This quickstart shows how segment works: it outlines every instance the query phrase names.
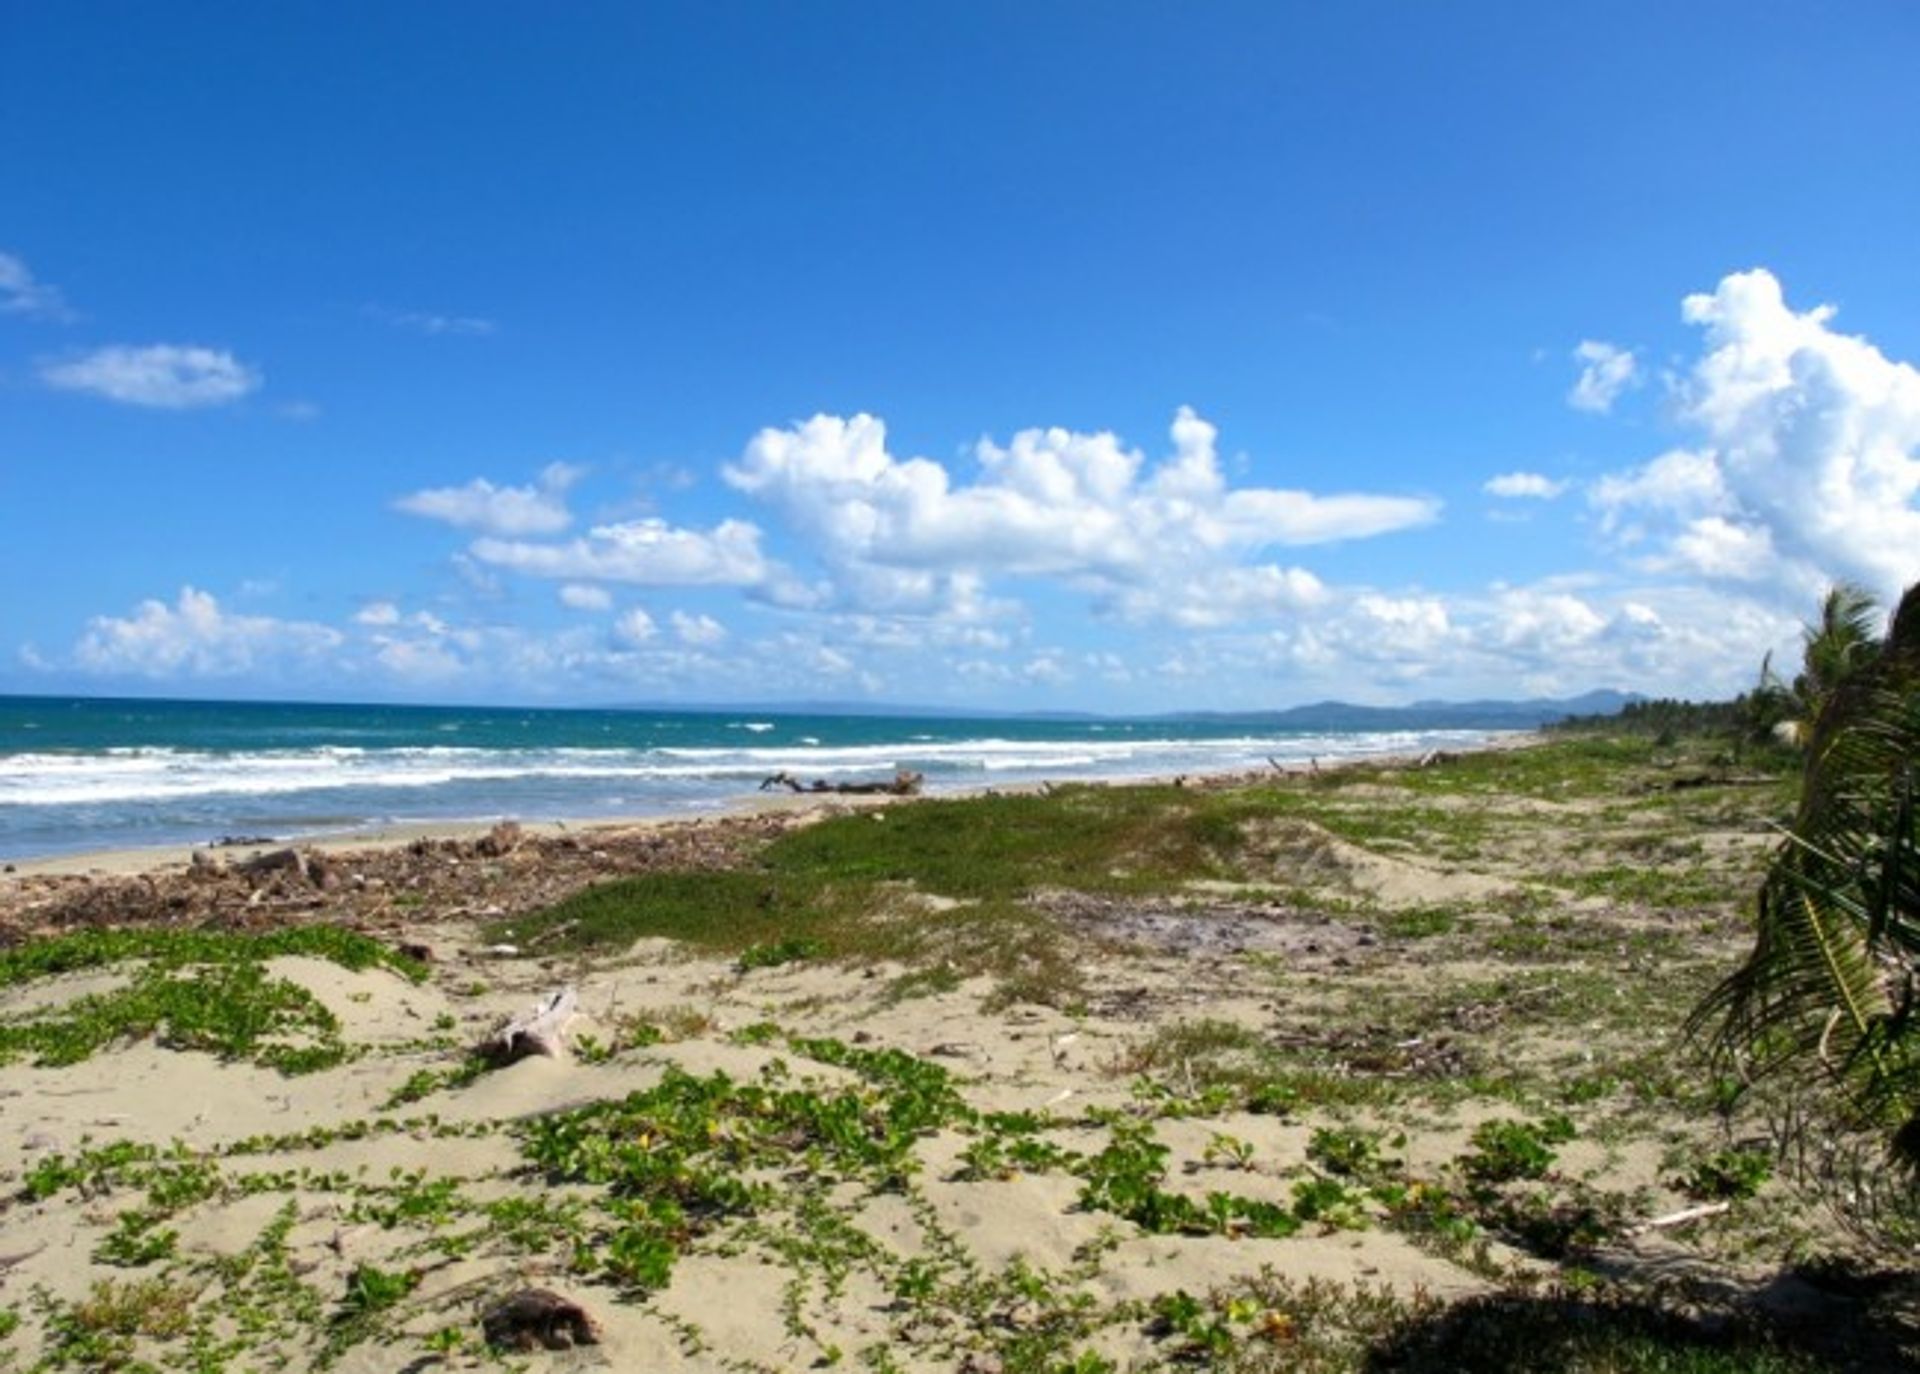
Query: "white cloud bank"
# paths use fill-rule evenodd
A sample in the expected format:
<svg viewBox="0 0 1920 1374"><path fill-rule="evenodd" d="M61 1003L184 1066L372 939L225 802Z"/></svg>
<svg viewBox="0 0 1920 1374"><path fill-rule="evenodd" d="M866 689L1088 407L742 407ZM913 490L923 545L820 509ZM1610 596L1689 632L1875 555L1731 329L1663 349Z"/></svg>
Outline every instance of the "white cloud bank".
<svg viewBox="0 0 1920 1374"><path fill-rule="evenodd" d="M271 672L292 663L323 661L346 642L340 631L320 624L237 614L222 609L214 596L187 585L172 605L153 599L143 601L130 617L95 616L73 652L77 665L89 672L163 679L242 676L259 670Z"/></svg>
<svg viewBox="0 0 1920 1374"><path fill-rule="evenodd" d="M736 696L743 681L772 696L871 691L903 699L978 698L1156 710L1174 702L1249 707L1308 698L1559 694L1606 684L1675 695L1730 694L1750 684L1762 651L1788 643L1826 580L1854 575L1888 595L1920 573L1920 373L1835 330L1830 310L1791 311L1772 276L1751 271L1685 302L1685 318L1704 332L1698 360L1674 382L1672 416L1689 430L1684 444L1591 485L1603 558L1564 576L1480 586L1339 585L1267 551L1377 535L1433 519L1435 503L1399 495L1331 495L1227 481L1212 426L1188 410L1175 416L1168 455L1151 461L1112 436L1039 428L977 445L970 469L891 453L879 419L825 417L757 434L725 473L775 533L739 517L696 528L653 518L609 522L566 536L568 469L517 489L478 483L415 494L430 516L478 533L455 561L470 573L553 579L563 614L557 629L427 615L372 601L339 627L231 615L202 592L93 621L63 666L84 673L320 680L330 664L336 681L552 699L632 699L637 689L696 700ZM759 606L732 627L657 590L616 617L613 588L733 587ZM1549 500L1565 483L1524 470L1490 478L1485 490L1505 500Z"/></svg>
<svg viewBox="0 0 1920 1374"><path fill-rule="evenodd" d="M187 409L217 406L234 402L257 390L262 384L261 374L226 351L193 345L160 344L145 346L108 346L74 359L44 363L39 370L43 382L52 388L93 394L121 403L161 409Z"/></svg>
<svg viewBox="0 0 1920 1374"><path fill-rule="evenodd" d="M1590 493L1606 532L1651 570L1768 587L1801 601L1835 578L1855 578L1889 598L1920 577L1920 377L1912 365L1891 360L1867 340L1835 332L1831 306L1796 312L1786 304L1779 280L1763 269L1728 275L1713 292L1687 297L1682 317L1705 331L1705 351L1678 388L1679 418L1699 434L1699 442L1601 480Z"/></svg>
<svg viewBox="0 0 1920 1374"><path fill-rule="evenodd" d="M511 536L558 533L568 527L572 520L564 496L585 472L578 466L556 462L545 467L531 486L497 486L484 478L477 478L462 486L425 489L400 498L394 504L399 511L493 534Z"/></svg>

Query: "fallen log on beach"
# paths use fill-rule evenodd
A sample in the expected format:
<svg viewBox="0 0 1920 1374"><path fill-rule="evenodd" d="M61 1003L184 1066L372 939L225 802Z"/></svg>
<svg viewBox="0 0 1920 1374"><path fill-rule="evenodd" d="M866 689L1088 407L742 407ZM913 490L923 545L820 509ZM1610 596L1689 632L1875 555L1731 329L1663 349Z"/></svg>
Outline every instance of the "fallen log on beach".
<svg viewBox="0 0 1920 1374"><path fill-rule="evenodd" d="M788 772L783 771L770 775L761 782L758 791L766 791L784 788L796 794L880 795L914 796L920 793L925 779L921 773L902 770L890 781L851 782L831 783L821 779L805 784Z"/></svg>

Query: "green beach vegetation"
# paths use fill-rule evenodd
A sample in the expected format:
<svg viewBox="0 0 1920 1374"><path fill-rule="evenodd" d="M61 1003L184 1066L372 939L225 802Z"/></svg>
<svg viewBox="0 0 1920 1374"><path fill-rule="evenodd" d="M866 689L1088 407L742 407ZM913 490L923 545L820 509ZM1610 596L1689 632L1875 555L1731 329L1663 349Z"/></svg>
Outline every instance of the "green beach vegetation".
<svg viewBox="0 0 1920 1374"><path fill-rule="evenodd" d="M1695 1020L1713 1028L1721 1054L1750 1076L1817 1080L1834 1090L1858 1122L1887 1131L1892 1157L1910 1170L1920 1163L1920 1023L1916 1023L1916 979L1920 972L1920 816L1915 796L1920 779L1920 585L1906 592L1883 636L1875 628L1879 610L1864 591L1842 585L1830 592L1806 633L1803 669L1787 684L1765 667L1760 691L1776 702L1784 734L1800 751L1799 798L1784 839L1768 867L1758 904L1756 944L1744 965L1714 990Z"/></svg>

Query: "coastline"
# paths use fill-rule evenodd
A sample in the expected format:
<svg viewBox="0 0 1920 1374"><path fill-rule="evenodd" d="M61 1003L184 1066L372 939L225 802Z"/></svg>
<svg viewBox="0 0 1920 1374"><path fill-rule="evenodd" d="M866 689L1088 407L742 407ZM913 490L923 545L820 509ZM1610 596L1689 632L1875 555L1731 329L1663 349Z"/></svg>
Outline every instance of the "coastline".
<svg viewBox="0 0 1920 1374"><path fill-rule="evenodd" d="M384 824L360 830L309 837L289 837L237 844L179 844L91 851L7 860L0 874L0 891L9 881L38 878L131 878L175 874L192 863L194 854L206 854L227 863L240 863L277 850L290 849L342 859L393 852L421 842L470 844L481 840L500 826L511 824L529 841L631 835L661 830L725 826L771 815L788 815L833 807L868 807L924 799L892 796L846 796L828 793L749 796L714 810L697 813L646 813L533 820L503 819L439 820ZM1046 786L1022 784L990 790L1014 792ZM957 790L938 794L946 798L972 794Z"/></svg>
<svg viewBox="0 0 1920 1374"><path fill-rule="evenodd" d="M0 892L26 879L124 879L177 873L188 867L199 852L232 864L288 848L344 859L402 849L419 841L473 843L509 819L494 817L376 824L360 829L308 836L277 837L247 844L185 843L78 851L0 861ZM972 784L909 796L761 792L746 794L701 812L645 812L510 820L529 839L631 834L669 828L720 825L771 815L803 814L829 807L863 807L984 795L1033 793L1064 785L1145 786L1185 783L1200 787L1228 787L1308 771L1294 768L1271 771L1238 769L1209 773L1140 773L1101 777ZM1417 753L1389 752L1335 758L1315 770L1330 772L1358 767L1400 767L1420 760ZM1547 738L1541 731L1505 732L1449 754L1532 747Z"/></svg>

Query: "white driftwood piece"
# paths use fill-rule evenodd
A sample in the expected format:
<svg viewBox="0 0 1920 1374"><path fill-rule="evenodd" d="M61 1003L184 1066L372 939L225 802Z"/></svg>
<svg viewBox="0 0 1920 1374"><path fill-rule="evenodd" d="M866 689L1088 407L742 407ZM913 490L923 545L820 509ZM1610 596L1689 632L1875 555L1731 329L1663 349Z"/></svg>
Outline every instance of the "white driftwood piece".
<svg viewBox="0 0 1920 1374"><path fill-rule="evenodd" d="M566 1029L578 1013L576 989L568 985L544 997L529 1010L512 1018L489 1042L489 1048L496 1057L508 1063L535 1053L563 1059L566 1053L564 1037Z"/></svg>
<svg viewBox="0 0 1920 1374"><path fill-rule="evenodd" d="M1627 1235L1636 1236L1687 1224L1723 1214L1731 1210L1731 1202L1718 1202L1694 1206L1653 1218L1629 1229Z"/></svg>

